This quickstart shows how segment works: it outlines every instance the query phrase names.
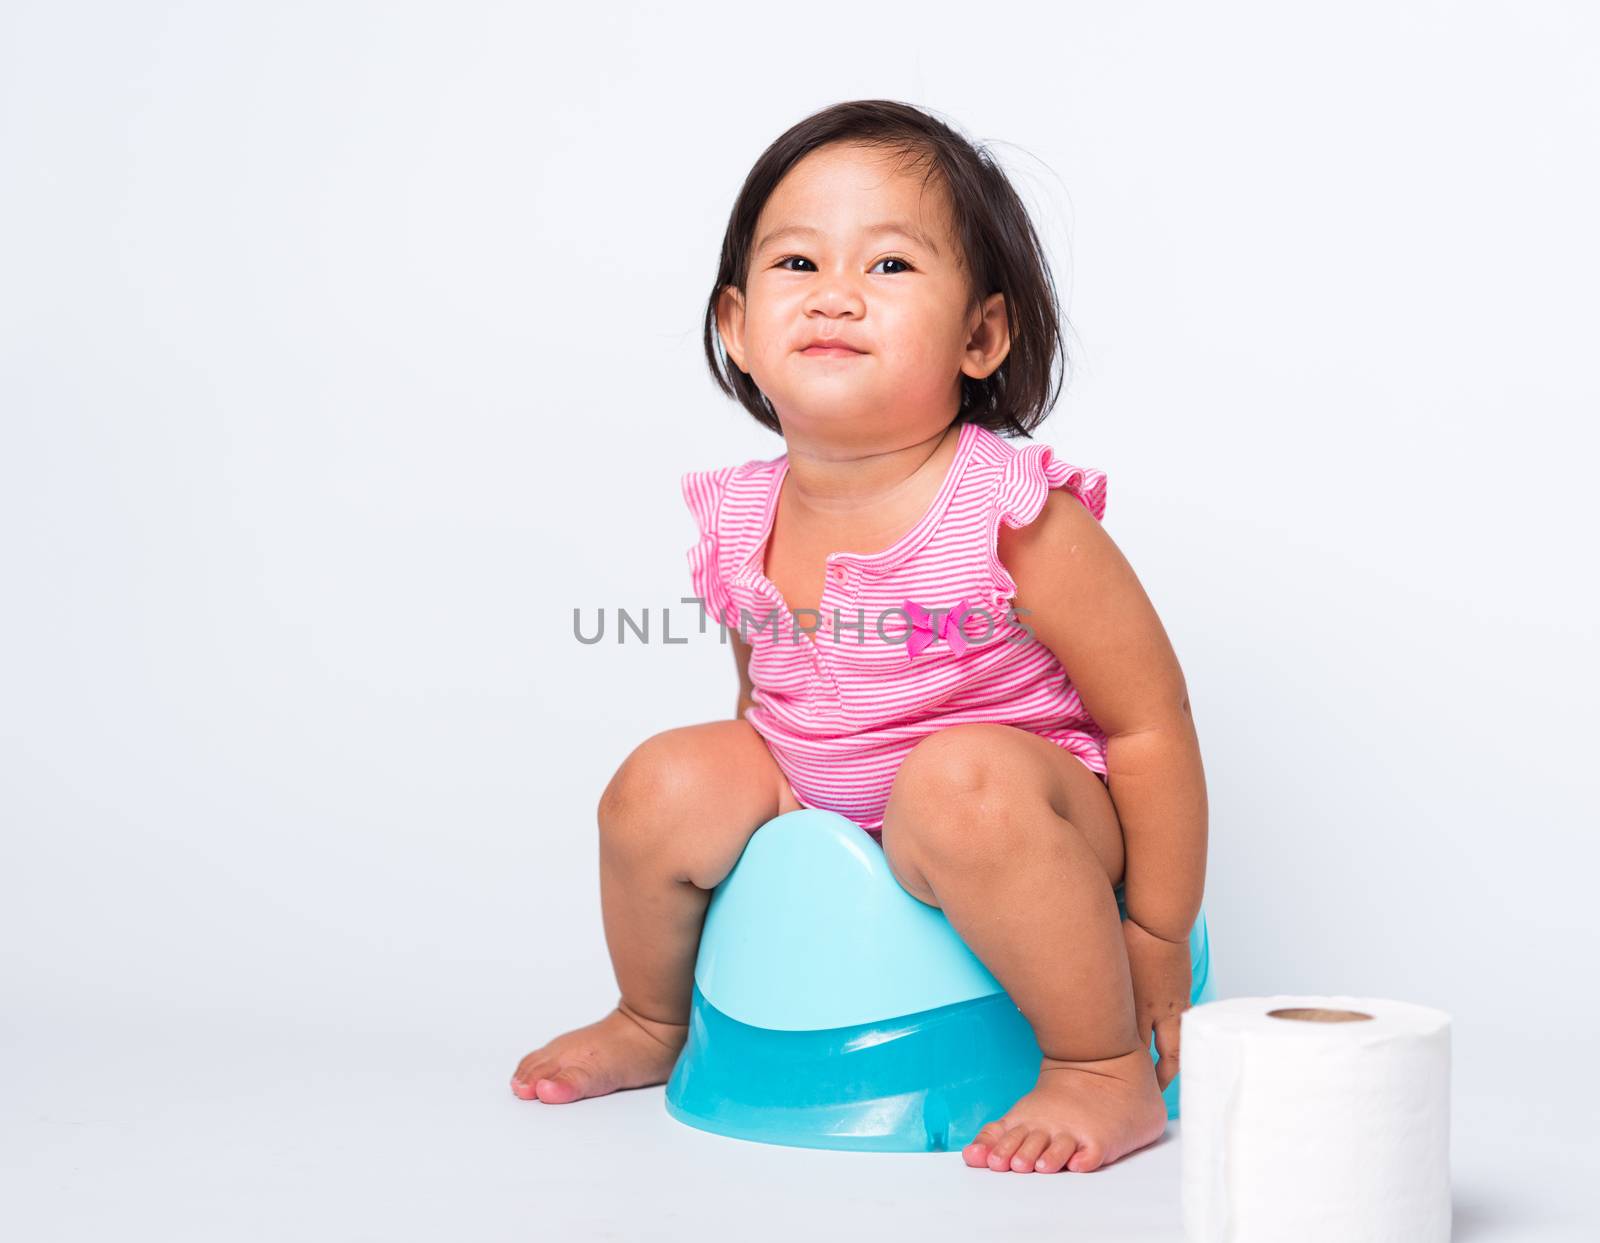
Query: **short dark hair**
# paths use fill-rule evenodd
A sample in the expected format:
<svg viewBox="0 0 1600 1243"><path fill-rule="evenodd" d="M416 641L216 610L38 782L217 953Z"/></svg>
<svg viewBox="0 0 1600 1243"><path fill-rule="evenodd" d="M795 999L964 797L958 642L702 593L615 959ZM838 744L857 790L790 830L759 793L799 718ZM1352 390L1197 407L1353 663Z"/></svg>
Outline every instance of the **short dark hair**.
<svg viewBox="0 0 1600 1243"><path fill-rule="evenodd" d="M973 307L994 291L1004 294L1010 334L1009 352L998 368L984 380L964 376L956 423L973 422L1004 436L1029 436L1056 404L1066 363L1059 304L1053 278L1034 227L1017 192L983 145L974 143L926 110L893 100L855 100L836 104L809 116L778 137L760 156L747 176L730 213L704 326L704 350L717 385L763 425L782 434L776 411L751 378L728 359L717 328L717 303L726 286L745 291L756 223L765 204L783 177L806 155L824 145L839 143L886 149L924 167L924 184L937 179L947 195Z"/></svg>

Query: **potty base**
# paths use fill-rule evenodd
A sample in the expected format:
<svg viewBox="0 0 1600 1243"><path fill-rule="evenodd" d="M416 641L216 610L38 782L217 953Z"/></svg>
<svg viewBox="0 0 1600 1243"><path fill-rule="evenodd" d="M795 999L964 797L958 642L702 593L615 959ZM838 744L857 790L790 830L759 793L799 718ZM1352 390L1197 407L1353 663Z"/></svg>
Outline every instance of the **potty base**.
<svg viewBox="0 0 1600 1243"><path fill-rule="evenodd" d="M1036 1084L1041 1053L1028 1022L1003 992L873 1024L805 1031L783 1031L750 1026L719 1012L695 986L688 1037L666 1089L666 1108L673 1117L696 1128L747 1140L803 1147L875 1151L949 1151L966 1147L981 1128Z"/></svg>

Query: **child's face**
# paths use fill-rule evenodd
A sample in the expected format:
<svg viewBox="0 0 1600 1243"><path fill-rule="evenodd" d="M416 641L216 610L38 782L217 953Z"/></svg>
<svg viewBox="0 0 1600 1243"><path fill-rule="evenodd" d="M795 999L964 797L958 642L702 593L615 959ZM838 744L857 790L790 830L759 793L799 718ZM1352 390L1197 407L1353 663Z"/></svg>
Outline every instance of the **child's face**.
<svg viewBox="0 0 1600 1243"><path fill-rule="evenodd" d="M920 168L898 169L899 157L859 147L837 145L814 150L790 170L766 201L756 226L746 290L724 288L718 304L719 331L730 359L750 376L772 403L788 436L796 434L869 450L912 443L947 428L959 408L961 374L983 379L1002 363L1009 345L1003 294L972 303L944 192L936 180L925 187ZM803 352L817 336L832 337L862 352L842 355ZM908 236L876 227L893 222L921 236Z"/></svg>

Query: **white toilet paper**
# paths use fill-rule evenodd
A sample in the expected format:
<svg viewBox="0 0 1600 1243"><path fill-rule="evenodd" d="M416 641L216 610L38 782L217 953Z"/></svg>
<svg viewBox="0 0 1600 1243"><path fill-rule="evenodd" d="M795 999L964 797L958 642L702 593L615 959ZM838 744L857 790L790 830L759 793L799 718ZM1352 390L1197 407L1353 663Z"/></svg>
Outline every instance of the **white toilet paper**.
<svg viewBox="0 0 1600 1243"><path fill-rule="evenodd" d="M1336 996L1281 995L1219 1000L1188 1009L1181 1017L1180 1109L1183 1213L1187 1240L1193 1243L1443 1243L1450 1237L1449 1122L1450 1016L1438 1009L1390 1000Z"/></svg>

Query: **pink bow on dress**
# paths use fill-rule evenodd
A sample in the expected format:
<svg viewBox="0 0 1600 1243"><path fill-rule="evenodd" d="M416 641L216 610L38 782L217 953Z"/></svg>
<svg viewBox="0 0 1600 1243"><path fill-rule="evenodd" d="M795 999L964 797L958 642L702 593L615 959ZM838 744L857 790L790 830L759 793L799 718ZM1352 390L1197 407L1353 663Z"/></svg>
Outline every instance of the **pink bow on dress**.
<svg viewBox="0 0 1600 1243"><path fill-rule="evenodd" d="M907 635L908 655L914 657L934 642L936 637L943 637L955 655L961 655L969 644L961 628L961 622L969 610L969 601L965 598L953 609L944 614L936 630L930 612L908 598L904 603L904 608L911 620L911 629Z"/></svg>

